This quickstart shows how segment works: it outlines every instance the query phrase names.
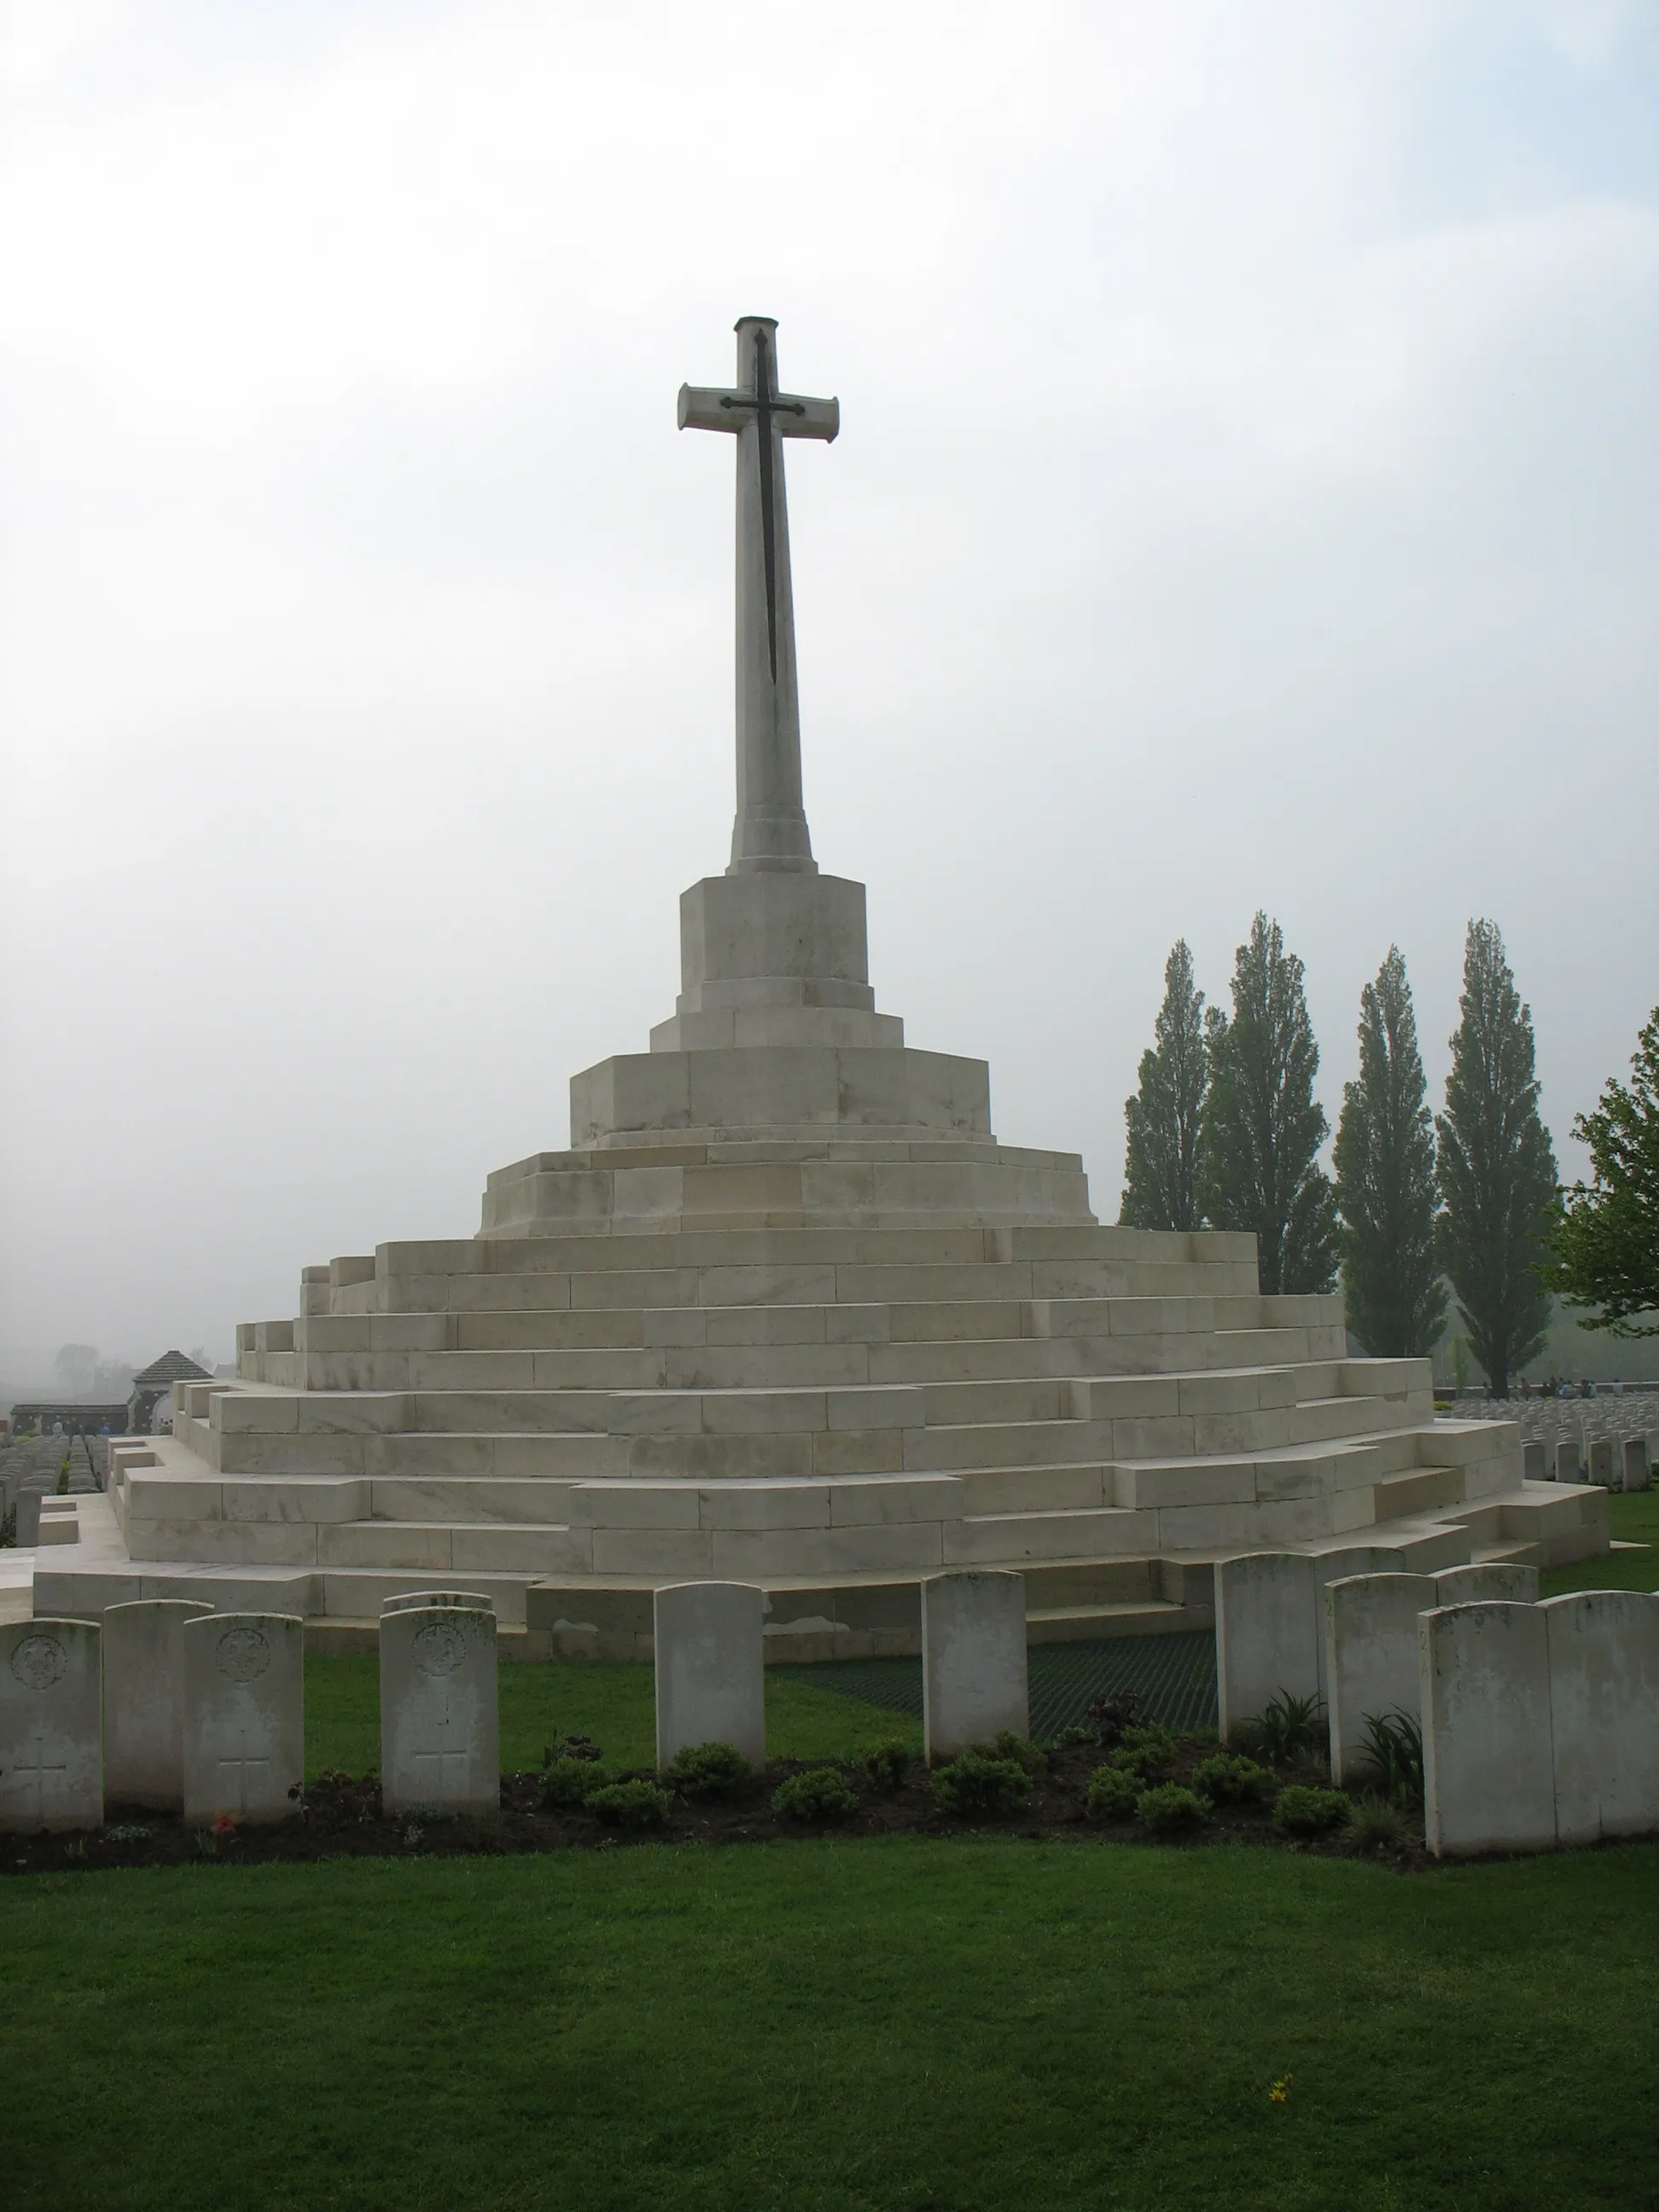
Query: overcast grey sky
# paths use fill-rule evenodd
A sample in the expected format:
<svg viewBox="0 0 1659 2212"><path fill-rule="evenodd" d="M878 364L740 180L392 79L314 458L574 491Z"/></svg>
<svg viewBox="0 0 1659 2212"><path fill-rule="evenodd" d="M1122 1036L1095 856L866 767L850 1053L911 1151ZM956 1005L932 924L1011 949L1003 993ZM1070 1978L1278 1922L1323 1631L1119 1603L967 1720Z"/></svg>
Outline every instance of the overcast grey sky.
<svg viewBox="0 0 1659 2212"><path fill-rule="evenodd" d="M763 14L743 35L687 6L11 3L0 49L0 700L6 744L0 901L0 1374L23 1380L71 1337L142 1358L295 1309L298 1268L395 1236L471 1234L488 1170L568 1139L567 1079L672 1011L679 890L725 864L732 803L732 449L674 429L678 384L726 379L738 313L775 314L785 381L842 398L840 441L789 452L808 811L821 865L868 882L873 982L916 1045L988 1056L1000 1135L1085 1151L1100 1217L1115 1218L1126 1097L1180 933L1216 997L1258 904L1304 957L1331 1120L1354 1064L1358 994L1395 939L1406 953L1437 1099L1469 915L1498 919L1537 1027L1546 1112L1560 1152L1659 992L1659 6L1605 4L855 5Z"/></svg>

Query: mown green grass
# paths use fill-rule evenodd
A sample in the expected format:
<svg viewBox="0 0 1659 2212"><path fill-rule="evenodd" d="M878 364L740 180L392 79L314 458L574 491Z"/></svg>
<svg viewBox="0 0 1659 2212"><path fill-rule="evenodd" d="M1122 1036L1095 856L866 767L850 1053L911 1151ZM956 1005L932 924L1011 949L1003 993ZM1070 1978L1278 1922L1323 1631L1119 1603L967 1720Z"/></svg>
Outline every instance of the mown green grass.
<svg viewBox="0 0 1659 2212"><path fill-rule="evenodd" d="M1659 1848L1642 1846L1405 1876L1358 1863L1249 1850L1158 1850L1007 1838L641 1848L516 1859L394 1860L22 1878L0 1884L9 2211L359 2208L581 2208L581 2212L981 2212L1103 2206L1315 2209L1627 2208L1652 2203L1659 2108ZM1289 2102L1273 2106L1268 2086L1290 2073Z"/></svg>
<svg viewBox="0 0 1659 2212"><path fill-rule="evenodd" d="M1640 1551L1613 1551L1596 1559L1545 1571L1540 1576L1540 1594L1547 1597L1583 1589L1659 1589L1659 1488L1643 1492L1611 1494L1608 1500L1610 1534L1615 1540L1644 1547Z"/></svg>
<svg viewBox="0 0 1659 2212"><path fill-rule="evenodd" d="M539 1767L544 1747L572 1734L586 1734L602 1747L609 1762L623 1765L655 1764L653 1672L649 1663L510 1662L498 1669L501 1767L509 1773ZM358 1776L379 1766L378 1658L366 1656L307 1657L306 1667L307 1771L309 1780L331 1767ZM898 1737L921 1752L921 1725L901 1716L769 1672L766 1695L769 1755L804 1759L847 1757L866 1742Z"/></svg>

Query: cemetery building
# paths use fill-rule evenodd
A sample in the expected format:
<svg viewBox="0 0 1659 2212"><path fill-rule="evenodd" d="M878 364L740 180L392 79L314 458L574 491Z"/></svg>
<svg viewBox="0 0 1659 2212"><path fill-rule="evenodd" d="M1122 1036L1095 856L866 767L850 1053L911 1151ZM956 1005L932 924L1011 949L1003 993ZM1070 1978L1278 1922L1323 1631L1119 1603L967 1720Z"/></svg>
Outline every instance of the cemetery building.
<svg viewBox="0 0 1659 2212"><path fill-rule="evenodd" d="M1606 1549L1605 1493L1526 1478L1514 1422L1435 1419L1430 1362L1349 1358L1340 1296L1263 1296L1249 1235L1137 1231L1098 1222L1079 1156L1008 1143L996 1129L986 1061L910 1035L872 982L863 885L821 868L805 807L784 459L789 444L837 437L839 404L780 389L772 322L744 319L731 386L681 390L680 425L732 439L738 483L736 811L729 862L681 895L679 994L645 1041L571 1078L569 1141L489 1173L476 1231L445 1241L390 1242L305 1267L293 1312L241 1327L235 1377L207 1378L173 1352L136 1380L135 1400L172 1389L173 1432L114 1448L102 1536L58 1549L36 1571L35 1611L97 1618L110 1603L165 1596L343 1623L378 1621L386 1595L460 1583L489 1599L502 1629L570 1656L643 1656L659 1590L709 1577L760 1588L768 1656L922 1649L921 1581L951 1568L1017 1574L1032 1640L1209 1626L1218 1562L1267 1549L1307 1556L1308 1668L1322 1664L1313 1593L1358 1568L1420 1575L1476 1560L1556 1563Z"/></svg>

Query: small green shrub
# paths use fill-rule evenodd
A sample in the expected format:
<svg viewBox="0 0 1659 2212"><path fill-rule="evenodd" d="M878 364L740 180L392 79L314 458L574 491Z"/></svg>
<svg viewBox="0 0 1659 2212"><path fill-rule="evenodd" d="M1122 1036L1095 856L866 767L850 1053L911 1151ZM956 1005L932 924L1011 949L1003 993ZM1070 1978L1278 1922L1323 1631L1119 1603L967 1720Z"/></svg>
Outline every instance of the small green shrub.
<svg viewBox="0 0 1659 2212"><path fill-rule="evenodd" d="M1313 1752L1320 1742L1323 1727L1323 1705L1316 1694L1297 1698L1281 1688L1278 1697L1270 1700L1259 1719L1237 1732L1240 1747L1257 1753L1275 1766Z"/></svg>
<svg viewBox="0 0 1659 2212"><path fill-rule="evenodd" d="M1292 1784L1281 1790L1276 1801L1273 1817L1275 1827L1286 1835L1304 1837L1324 1832L1346 1821L1350 1813L1350 1800L1346 1791Z"/></svg>
<svg viewBox="0 0 1659 2212"><path fill-rule="evenodd" d="M1364 1764L1374 1777L1379 1792L1401 1808L1421 1807L1424 1794L1422 1730L1418 1718L1400 1710L1378 1715L1364 1715Z"/></svg>
<svg viewBox="0 0 1659 2212"><path fill-rule="evenodd" d="M1097 1739L1093 1731L1084 1726L1074 1724L1061 1730L1054 1740L1054 1748L1068 1748L1096 1742Z"/></svg>
<svg viewBox="0 0 1659 2212"><path fill-rule="evenodd" d="M1214 1804L1261 1802L1275 1787L1274 1778L1268 1769L1247 1758L1225 1752L1215 1753L1200 1764L1193 1775L1193 1786Z"/></svg>
<svg viewBox="0 0 1659 2212"><path fill-rule="evenodd" d="M1354 1802L1349 1815L1351 1838L1358 1848L1368 1850L1390 1850L1399 1849L1407 1839L1407 1821L1399 1806L1386 1797L1369 1791Z"/></svg>
<svg viewBox="0 0 1659 2212"><path fill-rule="evenodd" d="M902 1738L890 1738L864 1747L858 1756L864 1772L872 1785L888 1794L895 1793L902 1784L915 1758L911 1747Z"/></svg>
<svg viewBox="0 0 1659 2212"><path fill-rule="evenodd" d="M1047 1755L1028 1739L1006 1729L999 1732L991 1748L992 1754L999 1759L1013 1760L1030 1777L1034 1778L1046 1771L1048 1764Z"/></svg>
<svg viewBox="0 0 1659 2212"><path fill-rule="evenodd" d="M586 1808L605 1825L638 1830L665 1827L673 1802L670 1791L647 1780L638 1779L606 1784L591 1792L586 1800Z"/></svg>
<svg viewBox="0 0 1659 2212"><path fill-rule="evenodd" d="M1017 1760L994 1757L973 1748L933 1772L932 1781L935 1799L945 1812L962 1817L975 1814L1007 1814L1024 1808L1030 1799L1030 1776Z"/></svg>
<svg viewBox="0 0 1659 2212"><path fill-rule="evenodd" d="M772 1796L772 1809L779 1817L804 1825L823 1825L846 1819L857 1808L858 1797L841 1773L830 1766L799 1772L782 1782Z"/></svg>
<svg viewBox="0 0 1659 2212"><path fill-rule="evenodd" d="M104 1831L106 1841L122 1844L143 1843L150 1838L153 1831L149 1826L139 1823L124 1822L111 1825Z"/></svg>
<svg viewBox="0 0 1659 2212"><path fill-rule="evenodd" d="M751 1776L753 1771L750 1762L731 1745L715 1741L684 1747L662 1771L662 1781L682 1796L691 1799L713 1800L728 1796Z"/></svg>
<svg viewBox="0 0 1659 2212"><path fill-rule="evenodd" d="M1133 1816L1144 1786L1141 1777L1133 1771L1109 1762L1096 1768L1086 1788L1086 1810L1091 1818L1124 1820Z"/></svg>
<svg viewBox="0 0 1659 2212"><path fill-rule="evenodd" d="M584 1759L556 1756L540 1774L540 1804L544 1810L571 1811L580 1809L595 1790L607 1785L612 1778L604 1767Z"/></svg>
<svg viewBox="0 0 1659 2212"><path fill-rule="evenodd" d="M1193 1790L1176 1783L1166 1783L1142 1792L1134 1807L1139 1820L1154 1834L1169 1834L1202 1825L1210 1817L1206 1802Z"/></svg>

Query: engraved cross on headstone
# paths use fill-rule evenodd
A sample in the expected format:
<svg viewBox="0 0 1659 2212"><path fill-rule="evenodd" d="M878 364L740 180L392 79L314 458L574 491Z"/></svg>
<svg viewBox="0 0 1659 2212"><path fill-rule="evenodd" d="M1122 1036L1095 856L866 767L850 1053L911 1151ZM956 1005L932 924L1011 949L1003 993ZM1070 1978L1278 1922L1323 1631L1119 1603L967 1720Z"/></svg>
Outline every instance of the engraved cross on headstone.
<svg viewBox="0 0 1659 2212"><path fill-rule="evenodd" d="M33 1762L20 1760L14 1770L19 1776L33 1778L35 1799L35 1818L44 1821L46 1816L46 1778L51 1776L66 1778L68 1770L65 1764L51 1764L45 1759L45 1734L38 1730L34 1741L34 1757Z"/></svg>
<svg viewBox="0 0 1659 2212"><path fill-rule="evenodd" d="M799 702L782 439L804 437L831 441L839 431L839 402L782 392L777 386L774 319L747 316L737 323L737 383L732 390L682 386L678 397L678 427L723 431L737 436L737 811L729 873L766 872L816 872L802 799Z"/></svg>
<svg viewBox="0 0 1659 2212"><path fill-rule="evenodd" d="M271 1761L268 1756L250 1756L246 1751L247 1731L245 1726L239 1729L237 1753L234 1757L220 1756L216 1762L222 1779L228 1773L234 1775L236 1796L235 1806L224 1808L243 1816L248 1812L247 1778L250 1769L269 1770Z"/></svg>

